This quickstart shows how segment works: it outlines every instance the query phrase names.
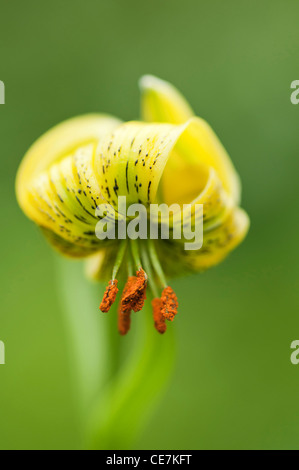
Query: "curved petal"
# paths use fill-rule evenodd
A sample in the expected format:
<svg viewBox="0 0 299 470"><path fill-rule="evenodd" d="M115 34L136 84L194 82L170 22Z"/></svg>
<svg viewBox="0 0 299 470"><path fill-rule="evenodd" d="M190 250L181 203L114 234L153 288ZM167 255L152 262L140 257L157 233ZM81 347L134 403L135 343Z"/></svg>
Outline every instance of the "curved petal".
<svg viewBox="0 0 299 470"><path fill-rule="evenodd" d="M170 226L175 230L182 232L183 226L188 226L193 232L195 228L195 218L200 216L203 223L203 232L207 232L219 226L232 210L234 206L232 198L228 196L221 183L214 169L210 168L209 170L204 189L200 192L196 198L192 200L190 204L183 205L180 211L174 212L173 216L170 221ZM168 223L168 213L164 216L159 214L158 222L164 223ZM203 205L202 215L196 213L196 205ZM175 242L179 243L185 243L186 239L183 237Z"/></svg>
<svg viewBox="0 0 299 470"><path fill-rule="evenodd" d="M195 115L186 101L176 88L169 83L152 76L145 76L140 80L141 96L141 109L142 119L149 122L166 122L174 124L182 124ZM233 198L237 205L240 201L240 184L238 176L230 159L227 153L217 137L209 125L202 118L195 118L192 126L189 127L189 140L188 145L189 149L201 162L213 167L216 171L223 184L224 188Z"/></svg>
<svg viewBox="0 0 299 470"><path fill-rule="evenodd" d="M98 218L95 214L96 207L99 201L102 200L99 185L93 174L91 163L97 145L104 135L120 124L118 120L112 117L101 115L87 115L71 119L53 128L40 138L29 150L25 156L17 175L16 188L18 202L27 216L41 226L52 244L62 252L71 256L84 256L98 249L99 241L95 236L95 228Z"/></svg>
<svg viewBox="0 0 299 470"><path fill-rule="evenodd" d="M225 149L212 129L207 122L200 118L196 117L191 120L192 124L188 128L188 134L186 137L184 153L195 155L201 163L213 168L216 172L223 185L223 187L229 196L231 196L235 204L240 204L241 187L239 177Z"/></svg>
<svg viewBox="0 0 299 470"><path fill-rule="evenodd" d="M93 161L94 170L97 180L103 182L101 187L102 193L107 201L118 211L117 196L127 196L127 204L140 203L148 206L152 203L160 201L168 204L177 203L181 205L191 203L206 186L211 168L215 171L227 194L236 203L235 192L231 193L226 188L231 184L227 179L235 180L236 186L238 180L229 160L225 158L225 152L210 128L198 118L194 117L182 125L177 125L157 123L147 124L139 122L130 122L120 126L101 140Z"/></svg>
<svg viewBox="0 0 299 470"><path fill-rule="evenodd" d="M145 75L140 79L139 84L141 92L141 120L148 122L165 122L173 124L181 124L185 122L194 115L193 111L185 99L175 87L168 82L151 75Z"/></svg>
<svg viewBox="0 0 299 470"><path fill-rule="evenodd" d="M186 125L177 126L169 124L147 124L140 122L130 122L120 126L100 141L93 163L94 172L98 181L102 181L101 191L106 200L118 211L119 210L117 198L121 196L126 196L127 205L135 203L142 203L147 207L156 200L157 191L164 168L176 143L184 131Z"/></svg>
<svg viewBox="0 0 299 470"><path fill-rule="evenodd" d="M249 228L249 219L245 211L239 208L234 208L220 225L204 233L203 244L202 248L198 250L190 251L185 250L183 244L175 241L167 240L160 240L156 242L156 248L161 260L166 275L171 277L189 273L203 271L219 263L245 238Z"/></svg>

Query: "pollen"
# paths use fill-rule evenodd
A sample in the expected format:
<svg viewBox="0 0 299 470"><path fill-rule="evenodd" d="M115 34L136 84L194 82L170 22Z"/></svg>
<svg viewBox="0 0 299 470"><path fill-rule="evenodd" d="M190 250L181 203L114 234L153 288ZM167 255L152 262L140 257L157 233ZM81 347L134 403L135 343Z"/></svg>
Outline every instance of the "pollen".
<svg viewBox="0 0 299 470"><path fill-rule="evenodd" d="M131 322L131 316L132 306L128 299L135 283L136 283L136 277L131 275L128 279L123 291L122 296L120 303L118 307L118 329L120 334L123 335L127 334L130 328Z"/></svg>
<svg viewBox="0 0 299 470"><path fill-rule="evenodd" d="M118 328L121 335L125 335L129 331L131 323L131 315L132 309L135 313L139 311L143 308L146 297L147 277L146 272L141 268L136 272L136 276L130 276L128 279L123 291L118 311Z"/></svg>
<svg viewBox="0 0 299 470"><path fill-rule="evenodd" d="M136 276L130 276L126 285L123 293L121 302L124 307L130 306L130 309L136 312L140 311L143 307L146 298L147 276L142 268L141 268L136 272Z"/></svg>
<svg viewBox="0 0 299 470"><path fill-rule="evenodd" d="M130 307L124 308L122 303L120 303L118 307L118 329L120 334L125 336L128 332L130 328L131 324L131 311Z"/></svg>
<svg viewBox="0 0 299 470"><path fill-rule="evenodd" d="M178 309L178 302L177 297L172 288L168 286L163 290L162 294L161 299L162 306L161 311L164 318L170 321L173 321Z"/></svg>
<svg viewBox="0 0 299 470"><path fill-rule="evenodd" d="M154 325L157 331L161 334L165 333L165 332L167 328L165 318L163 315L161 310L162 306L162 302L160 298L154 298L152 301L153 313Z"/></svg>
<svg viewBox="0 0 299 470"><path fill-rule="evenodd" d="M105 292L101 303L99 308L102 312L107 313L110 309L112 305L115 301L117 293L118 293L118 289L117 286L118 282L115 278L115 280L110 280Z"/></svg>

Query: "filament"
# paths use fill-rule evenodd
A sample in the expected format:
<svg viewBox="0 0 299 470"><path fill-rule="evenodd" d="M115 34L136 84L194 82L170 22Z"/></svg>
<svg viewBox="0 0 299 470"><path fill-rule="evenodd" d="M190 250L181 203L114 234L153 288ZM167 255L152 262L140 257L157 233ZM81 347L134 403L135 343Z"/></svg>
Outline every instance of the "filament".
<svg viewBox="0 0 299 470"><path fill-rule="evenodd" d="M149 239L148 241L149 253L151 261L151 262L160 281L163 288L164 286L164 289L167 285L166 279L159 260L154 246L153 241Z"/></svg>
<svg viewBox="0 0 299 470"><path fill-rule="evenodd" d="M125 251L126 249L127 242L125 239L121 244L120 248L118 251L118 253L115 262L112 273L112 279L113 281L116 277L123 260Z"/></svg>
<svg viewBox="0 0 299 470"><path fill-rule="evenodd" d="M139 244L135 241L132 241L131 239L131 245L130 243L131 249L131 250L134 262L137 270L139 270L141 267L141 262L139 254L138 245Z"/></svg>
<svg viewBox="0 0 299 470"><path fill-rule="evenodd" d="M148 275L150 288L154 297L159 297L158 289L155 280L150 262L147 251L144 245L142 245L141 248L141 255L143 264Z"/></svg>

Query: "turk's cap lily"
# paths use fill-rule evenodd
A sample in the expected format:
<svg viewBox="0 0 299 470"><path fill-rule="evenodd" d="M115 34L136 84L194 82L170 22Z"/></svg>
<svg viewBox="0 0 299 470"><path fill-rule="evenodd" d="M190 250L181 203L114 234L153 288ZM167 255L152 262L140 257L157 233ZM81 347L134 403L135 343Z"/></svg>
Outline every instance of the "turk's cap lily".
<svg viewBox="0 0 299 470"><path fill-rule="evenodd" d="M53 128L34 143L25 156L18 172L16 185L17 199L25 214L37 224L54 247L64 254L73 257L87 257L87 270L90 276L99 280L111 277L111 269L114 273L103 300L103 310L107 311L117 295L116 273L126 270L126 266L135 266L136 274L133 268L129 269L129 278L121 299L119 314L119 330L126 333L130 323L130 314L134 307L140 310L144 301L149 271L153 271L148 284L160 284L163 288L162 297L153 301L155 324L158 331L165 332L164 319L172 320L175 316L166 312L177 310L177 301L169 291L164 274L168 277L204 270L218 263L243 240L248 230L249 222L248 216L240 207L240 179L228 155L212 129L203 119L196 117L183 96L170 84L152 76L145 76L140 80L141 96L141 120L124 123L112 116L96 114L73 118ZM119 205L120 196L125 197L127 206L136 203L142 204L149 213L152 203L177 204L180 210L174 213L170 223L172 230L189 220L194 226L196 205L203 204L203 248L187 252L182 241L171 237L167 240L151 240L133 243L131 249L119 239L100 240L96 235L96 227L101 216L96 209L104 205L107 213L116 214L118 218L127 218L126 212ZM146 263L147 276L142 279L143 268ZM163 225L163 213L157 221Z"/></svg>

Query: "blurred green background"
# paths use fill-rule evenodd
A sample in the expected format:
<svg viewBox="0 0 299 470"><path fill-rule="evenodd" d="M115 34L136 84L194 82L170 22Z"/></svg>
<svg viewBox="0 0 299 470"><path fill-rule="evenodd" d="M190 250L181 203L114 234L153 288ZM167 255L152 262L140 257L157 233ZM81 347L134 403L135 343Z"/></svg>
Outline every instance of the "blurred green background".
<svg viewBox="0 0 299 470"><path fill-rule="evenodd" d="M175 0L143 2L135 0L85 0L40 2L31 0L11 2L0 0L0 78L6 84L6 105L0 106L1 196L1 278L0 338L6 344L6 366L0 366L0 449L80 448L82 439L72 378L73 358L68 347L67 327L57 288L56 258L37 229L21 212L15 200L14 183L17 167L30 144L47 129L64 119L81 113L105 111L127 120L139 117L138 78L146 72L173 82L189 100L197 114L208 120L228 150L241 176L243 184L243 206L251 216L251 230L245 242L221 265L204 274L176 281L175 286L180 302L180 314L176 322L178 349L175 374L167 392L134 447L146 449L192 449L299 448L299 367L290 363L290 342L299 337L298 292L298 187L299 107L290 103L290 83L299 77L298 58L299 38L299 1Z"/></svg>

